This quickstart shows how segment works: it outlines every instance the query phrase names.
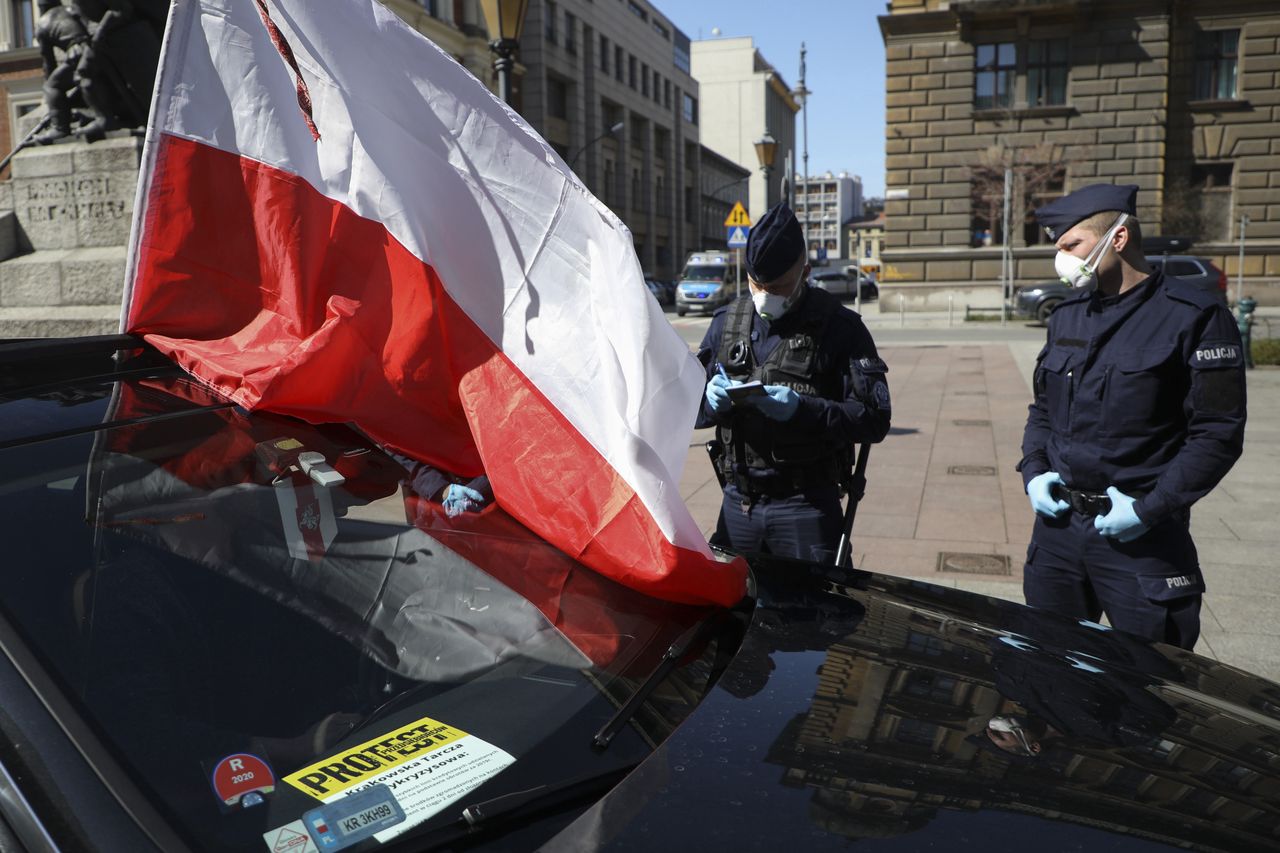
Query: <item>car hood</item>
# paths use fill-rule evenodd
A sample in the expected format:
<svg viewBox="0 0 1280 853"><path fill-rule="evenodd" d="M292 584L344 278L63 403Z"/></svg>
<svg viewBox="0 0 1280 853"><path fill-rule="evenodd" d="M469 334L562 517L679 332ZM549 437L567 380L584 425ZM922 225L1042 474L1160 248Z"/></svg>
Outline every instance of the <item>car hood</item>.
<svg viewBox="0 0 1280 853"><path fill-rule="evenodd" d="M916 581L754 558L759 600L741 649L711 694L646 762L544 849L652 850L678 839L683 849L772 850L795 843L807 850L846 849L856 839L859 850L1027 850L1051 834L1057 850L1277 850L1280 686L1191 653L1024 607ZM1014 757L995 747L984 731L995 714L1048 727L1037 758Z"/></svg>

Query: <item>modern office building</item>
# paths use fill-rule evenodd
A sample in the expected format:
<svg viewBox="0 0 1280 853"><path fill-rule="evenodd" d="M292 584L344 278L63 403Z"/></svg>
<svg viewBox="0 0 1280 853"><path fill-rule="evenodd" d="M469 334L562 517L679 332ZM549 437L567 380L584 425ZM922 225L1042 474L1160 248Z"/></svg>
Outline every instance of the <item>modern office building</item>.
<svg viewBox="0 0 1280 853"><path fill-rule="evenodd" d="M688 252L700 247L700 174L699 127L701 120L698 85L690 74L690 40L653 6L643 0L532 0L517 59L524 65L520 111L577 172L591 190L630 227L644 271L665 279L674 277Z"/></svg>
<svg viewBox="0 0 1280 853"><path fill-rule="evenodd" d="M789 154L795 168L795 117L799 106L784 78L758 51L750 36L694 41L692 53L692 68L702 96L701 140L704 145L751 172L749 214L753 222L783 197ZM761 167L755 145L768 132L777 143L775 158L767 178Z"/></svg>
<svg viewBox="0 0 1280 853"><path fill-rule="evenodd" d="M1193 253L1208 257L1228 272L1234 297L1241 216L1247 216L1243 290L1265 304L1280 304L1280 61L1280 4L1266 0L1129 0L1113 3L1083 3L1060 0L1013 4L999 0L893 0L879 21L886 47L887 220L880 303L896 311L895 290L909 309L937 308L952 293L974 305L999 305L1005 169L1012 173L1009 240L1018 285L1053 278L1052 248L1031 215L1036 206L1081 186L1098 181L1138 184L1138 212L1145 236L1189 236L1195 241Z"/></svg>
<svg viewBox="0 0 1280 853"><path fill-rule="evenodd" d="M807 182L803 175L795 174L794 209L806 235L811 261L821 261L827 258L848 257L845 240L844 224L852 218L861 217L863 206L861 178L842 171L838 176L828 172L823 175L809 177Z"/></svg>

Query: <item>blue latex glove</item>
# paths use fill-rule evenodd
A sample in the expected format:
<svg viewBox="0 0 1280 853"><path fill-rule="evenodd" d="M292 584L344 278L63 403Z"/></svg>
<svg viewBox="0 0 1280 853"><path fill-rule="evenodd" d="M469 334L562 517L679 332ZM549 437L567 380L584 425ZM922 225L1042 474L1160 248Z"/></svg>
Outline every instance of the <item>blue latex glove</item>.
<svg viewBox="0 0 1280 853"><path fill-rule="evenodd" d="M1147 525L1141 521L1133 507L1135 499L1121 492L1115 486L1109 486L1106 491L1112 503L1111 511L1107 515L1095 517L1094 528L1103 536L1125 543L1132 541L1143 535L1148 529Z"/></svg>
<svg viewBox="0 0 1280 853"><path fill-rule="evenodd" d="M444 490L442 504L448 517L455 517L465 512L474 512L479 510L485 505L485 498L481 493L469 487L457 484L451 484Z"/></svg>
<svg viewBox="0 0 1280 853"><path fill-rule="evenodd" d="M714 414L721 415L727 414L733 408L733 401L725 389L734 383L722 374L715 374L707 383L705 395L709 408Z"/></svg>
<svg viewBox="0 0 1280 853"><path fill-rule="evenodd" d="M779 421L785 421L791 418L799 407L800 395L789 387L776 385L764 385L765 396L758 396L749 398L753 405L761 411L768 418Z"/></svg>
<svg viewBox="0 0 1280 853"><path fill-rule="evenodd" d="M1052 496L1052 484L1065 485L1060 475L1056 472L1045 472L1031 479L1027 485L1027 492L1032 507L1036 514L1046 518L1057 518L1070 509L1070 505L1065 501Z"/></svg>

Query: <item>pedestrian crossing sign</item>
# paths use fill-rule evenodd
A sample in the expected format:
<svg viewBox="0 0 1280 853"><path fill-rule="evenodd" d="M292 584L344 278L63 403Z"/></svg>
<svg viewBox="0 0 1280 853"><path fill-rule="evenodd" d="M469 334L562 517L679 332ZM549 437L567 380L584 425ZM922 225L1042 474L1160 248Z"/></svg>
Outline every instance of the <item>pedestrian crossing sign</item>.
<svg viewBox="0 0 1280 853"><path fill-rule="evenodd" d="M740 202L736 202L730 213L724 223L726 227L733 227L740 226L749 228L751 224L750 219L745 209Z"/></svg>
<svg viewBox="0 0 1280 853"><path fill-rule="evenodd" d="M749 229L740 225L733 227L727 227L727 246L732 249L743 248L747 245L747 236Z"/></svg>

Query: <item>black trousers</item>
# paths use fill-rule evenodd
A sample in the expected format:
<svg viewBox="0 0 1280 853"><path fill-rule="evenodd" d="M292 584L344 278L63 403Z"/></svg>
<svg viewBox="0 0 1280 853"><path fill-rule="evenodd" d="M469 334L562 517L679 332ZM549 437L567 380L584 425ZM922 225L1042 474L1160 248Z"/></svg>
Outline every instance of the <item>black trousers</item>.
<svg viewBox="0 0 1280 853"><path fill-rule="evenodd" d="M1186 517L1164 521L1131 543L1123 543L1101 536L1094 528L1094 518L1071 511L1057 520L1037 516L1024 570L1024 596L1028 605L1096 622L1104 612L1113 627L1153 640L1192 649L1199 636L1199 614L1204 586Z"/></svg>

